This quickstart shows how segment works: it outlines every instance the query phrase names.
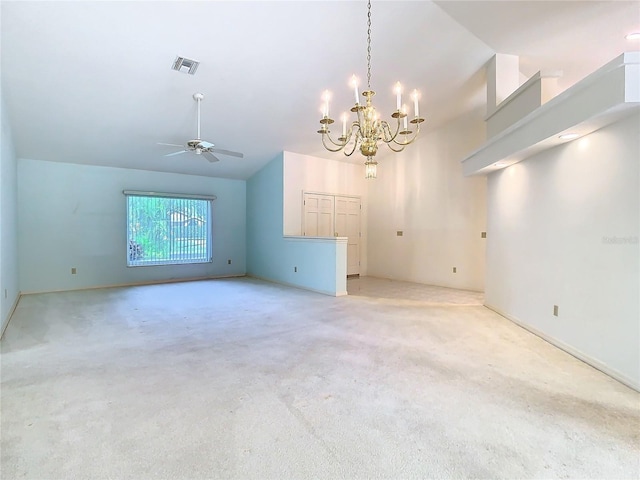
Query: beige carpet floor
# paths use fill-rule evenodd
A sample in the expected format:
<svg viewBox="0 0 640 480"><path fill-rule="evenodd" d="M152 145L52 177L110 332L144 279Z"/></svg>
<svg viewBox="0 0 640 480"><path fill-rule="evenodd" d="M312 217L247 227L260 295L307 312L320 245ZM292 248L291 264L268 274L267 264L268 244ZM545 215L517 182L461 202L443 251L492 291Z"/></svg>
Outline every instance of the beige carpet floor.
<svg viewBox="0 0 640 480"><path fill-rule="evenodd" d="M334 298L247 278L192 282L23 296L1 343L1 479L134 479L511 478L640 478L640 395L481 306L481 294L370 278L349 281L349 297Z"/></svg>

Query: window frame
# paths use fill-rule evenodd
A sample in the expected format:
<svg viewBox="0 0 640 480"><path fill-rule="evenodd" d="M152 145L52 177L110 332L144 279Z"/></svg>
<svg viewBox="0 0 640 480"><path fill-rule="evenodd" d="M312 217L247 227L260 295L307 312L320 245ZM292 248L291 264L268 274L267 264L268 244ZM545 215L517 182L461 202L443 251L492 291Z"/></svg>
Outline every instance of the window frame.
<svg viewBox="0 0 640 480"><path fill-rule="evenodd" d="M213 262L213 201L218 198L214 195L202 195L144 191L126 190L122 190L125 197L126 219L126 233L125 252L126 266L131 268L157 266L182 265L200 265ZM143 262L131 260L130 235L131 235L130 222L130 197L168 198L178 200L199 200L207 202L207 221L209 225L205 228L206 236L206 259L202 257L196 260L191 259L187 260L170 259L166 260L160 260L156 259Z"/></svg>

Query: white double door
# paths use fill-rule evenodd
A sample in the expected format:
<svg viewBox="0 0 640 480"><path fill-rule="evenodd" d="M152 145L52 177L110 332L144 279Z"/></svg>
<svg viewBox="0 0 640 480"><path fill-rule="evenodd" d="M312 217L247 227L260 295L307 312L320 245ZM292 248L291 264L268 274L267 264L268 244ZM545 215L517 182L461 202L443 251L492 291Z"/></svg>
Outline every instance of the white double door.
<svg viewBox="0 0 640 480"><path fill-rule="evenodd" d="M359 275L360 259L360 240L361 236L360 227L361 201L359 197L311 193L304 192L303 197L303 235L319 237L348 237L347 252L347 275Z"/></svg>

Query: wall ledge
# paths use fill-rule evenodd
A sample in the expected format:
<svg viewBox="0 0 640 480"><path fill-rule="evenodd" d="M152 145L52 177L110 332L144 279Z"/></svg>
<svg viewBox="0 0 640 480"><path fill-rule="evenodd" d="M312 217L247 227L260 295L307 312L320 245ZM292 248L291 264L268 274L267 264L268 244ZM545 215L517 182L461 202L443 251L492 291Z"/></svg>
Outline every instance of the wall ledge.
<svg viewBox="0 0 640 480"><path fill-rule="evenodd" d="M570 131L583 136L602 128L640 110L640 52L627 52L619 56L584 79L522 118L490 139L485 144L462 160L464 176L484 175L519 162L542 151L567 142L558 136Z"/></svg>
<svg viewBox="0 0 640 480"><path fill-rule="evenodd" d="M495 110L487 114L484 119L486 121L490 119L510 104L514 100L540 81L547 78L557 78L561 75L557 72L545 72L539 71L529 78L504 100L496 106Z"/></svg>

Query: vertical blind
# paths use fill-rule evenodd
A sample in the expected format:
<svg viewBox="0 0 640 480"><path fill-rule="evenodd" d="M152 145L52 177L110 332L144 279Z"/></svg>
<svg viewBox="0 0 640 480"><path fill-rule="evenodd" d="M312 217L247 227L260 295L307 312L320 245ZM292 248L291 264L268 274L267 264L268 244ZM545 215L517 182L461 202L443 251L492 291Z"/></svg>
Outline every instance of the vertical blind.
<svg viewBox="0 0 640 480"><path fill-rule="evenodd" d="M211 206L213 197L187 196L124 191L127 201L127 266L200 263L212 262L212 245Z"/></svg>

